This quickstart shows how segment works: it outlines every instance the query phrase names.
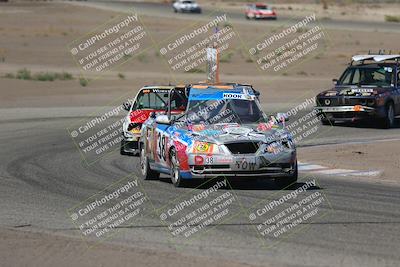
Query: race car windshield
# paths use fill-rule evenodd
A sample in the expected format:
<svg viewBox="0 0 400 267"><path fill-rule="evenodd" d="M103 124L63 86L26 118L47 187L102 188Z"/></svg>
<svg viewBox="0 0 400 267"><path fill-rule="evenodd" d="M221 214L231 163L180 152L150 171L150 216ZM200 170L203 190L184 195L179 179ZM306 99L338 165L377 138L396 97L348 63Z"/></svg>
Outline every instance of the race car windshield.
<svg viewBox="0 0 400 267"><path fill-rule="evenodd" d="M267 6L263 5L258 5L257 4L256 9L261 10L266 10L269 8Z"/></svg>
<svg viewBox="0 0 400 267"><path fill-rule="evenodd" d="M168 90L160 90L156 91L152 90L144 90L139 93L135 105L133 109L144 109L165 110L168 105L168 96L169 98ZM174 95L171 100L171 110L185 110L186 104L183 98L176 95Z"/></svg>
<svg viewBox="0 0 400 267"><path fill-rule="evenodd" d="M391 86L393 78L393 69L390 67L381 66L377 67L370 67L348 68L344 73L338 82L338 85L361 85L384 86Z"/></svg>
<svg viewBox="0 0 400 267"><path fill-rule="evenodd" d="M230 99L222 99L220 100L193 100L189 102L189 106L186 118L187 118L188 122L197 124L204 123L208 124L225 123L255 123L263 121L266 121L264 114L254 100Z"/></svg>

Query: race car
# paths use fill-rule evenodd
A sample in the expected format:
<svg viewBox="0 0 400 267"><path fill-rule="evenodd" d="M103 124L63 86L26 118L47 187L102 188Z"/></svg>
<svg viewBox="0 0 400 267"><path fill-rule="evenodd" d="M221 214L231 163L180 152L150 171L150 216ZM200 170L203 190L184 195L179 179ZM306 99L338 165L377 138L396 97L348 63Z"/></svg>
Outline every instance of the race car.
<svg viewBox="0 0 400 267"><path fill-rule="evenodd" d="M270 19L275 20L277 19L277 15L275 10L262 3L256 3L254 4L250 4L246 6L245 15L246 19Z"/></svg>
<svg viewBox="0 0 400 267"><path fill-rule="evenodd" d="M193 0L178 0L173 3L173 9L175 13L180 12L197 13L201 13L202 10L201 9L197 2Z"/></svg>
<svg viewBox="0 0 400 267"><path fill-rule="evenodd" d="M256 92L251 86L239 84L194 84L187 87L188 103L186 112L180 115L174 115L170 112L150 118L143 124L139 144L141 173L144 179L159 179L160 173L169 174L174 185L178 187L184 185L194 179L204 179L218 177L266 178L275 180L278 186L286 186L296 182L298 174L296 148L291 135L285 128L281 118L269 117L261 110ZM170 96L174 96L175 92L171 89Z"/></svg>
<svg viewBox="0 0 400 267"><path fill-rule="evenodd" d="M338 80L334 79L335 86L331 89L319 93L316 98L316 105L315 109L323 124L328 125L334 124L337 122L354 122L362 120L367 120L372 121L382 128L389 128L394 126L396 117L400 116L400 70L398 60L400 59L400 55L395 55L369 54L367 55L357 55L353 56L350 65L344 72Z"/></svg>
<svg viewBox="0 0 400 267"><path fill-rule="evenodd" d="M168 99L168 94L171 89L175 89L178 94L184 94L184 86L145 86L139 90L134 100L123 104L123 106L128 112L128 113L123 122L122 129L123 138L120 147L120 155L139 155L138 145L138 141L140 137L140 132L142 125L150 116L154 116L158 113L165 113L167 109ZM187 101L185 97L172 100L172 114L178 114L184 112L186 108Z"/></svg>

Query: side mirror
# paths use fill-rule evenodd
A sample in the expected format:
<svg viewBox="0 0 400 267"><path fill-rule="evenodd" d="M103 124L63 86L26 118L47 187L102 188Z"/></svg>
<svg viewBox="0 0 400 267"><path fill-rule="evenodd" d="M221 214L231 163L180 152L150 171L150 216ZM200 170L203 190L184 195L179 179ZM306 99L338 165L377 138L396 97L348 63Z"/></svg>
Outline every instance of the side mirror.
<svg viewBox="0 0 400 267"><path fill-rule="evenodd" d="M171 124L171 121L167 115L158 115L156 118L156 123L160 124L169 125Z"/></svg>
<svg viewBox="0 0 400 267"><path fill-rule="evenodd" d="M125 110L128 111L129 111L131 107L131 103L128 101L129 102L124 102L122 105Z"/></svg>
<svg viewBox="0 0 400 267"><path fill-rule="evenodd" d="M156 117L156 113L155 112L151 112L150 114L150 118L155 119Z"/></svg>
<svg viewBox="0 0 400 267"><path fill-rule="evenodd" d="M337 85L338 79L332 79L333 84L336 85Z"/></svg>
<svg viewBox="0 0 400 267"><path fill-rule="evenodd" d="M279 121L283 122L285 121L289 121L289 115L288 117L287 113L277 113L276 117L278 120Z"/></svg>

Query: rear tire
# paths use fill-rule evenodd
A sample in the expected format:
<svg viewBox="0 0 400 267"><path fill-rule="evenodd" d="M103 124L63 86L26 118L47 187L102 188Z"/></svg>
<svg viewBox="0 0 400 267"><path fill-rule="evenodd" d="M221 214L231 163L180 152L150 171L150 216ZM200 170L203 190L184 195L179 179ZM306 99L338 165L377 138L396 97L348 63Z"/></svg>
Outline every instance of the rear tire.
<svg viewBox="0 0 400 267"><path fill-rule="evenodd" d="M148 158L145 152L144 145L140 145L140 164L141 174L144 180L155 180L159 179L160 173L151 169L150 166Z"/></svg>
<svg viewBox="0 0 400 267"><path fill-rule="evenodd" d="M385 129L388 129L393 127L395 123L394 112L394 106L392 102L391 102L387 104L385 112L385 118L382 119L381 123L381 127Z"/></svg>
<svg viewBox="0 0 400 267"><path fill-rule="evenodd" d="M179 168L179 162L177 157L176 152L174 148L172 148L170 152L171 168L171 180L175 187L182 187L186 185L187 183L181 176Z"/></svg>
<svg viewBox="0 0 400 267"><path fill-rule="evenodd" d="M296 160L295 172L294 170L294 172L291 176L278 178L275 179L275 184L281 189L283 189L297 182L298 178L298 165Z"/></svg>

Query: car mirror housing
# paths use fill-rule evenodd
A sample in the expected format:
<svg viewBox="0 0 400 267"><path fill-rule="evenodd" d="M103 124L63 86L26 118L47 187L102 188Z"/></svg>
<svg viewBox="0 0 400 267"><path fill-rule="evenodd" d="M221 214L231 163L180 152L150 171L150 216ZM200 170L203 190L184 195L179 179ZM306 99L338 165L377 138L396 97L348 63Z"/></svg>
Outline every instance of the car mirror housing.
<svg viewBox="0 0 400 267"><path fill-rule="evenodd" d="M289 115L288 117L287 113L277 113L276 116L277 119L282 122L285 121L289 121Z"/></svg>
<svg viewBox="0 0 400 267"><path fill-rule="evenodd" d="M129 111L131 107L131 103L129 102L124 102L122 105L124 110L125 109L127 111Z"/></svg>
<svg viewBox="0 0 400 267"><path fill-rule="evenodd" d="M335 79L332 79L333 84L336 85L337 85L338 79L334 78Z"/></svg>
<svg viewBox="0 0 400 267"><path fill-rule="evenodd" d="M156 123L161 124L170 125L171 123L171 121L167 115L158 115L156 118Z"/></svg>

